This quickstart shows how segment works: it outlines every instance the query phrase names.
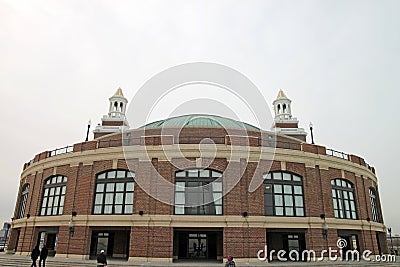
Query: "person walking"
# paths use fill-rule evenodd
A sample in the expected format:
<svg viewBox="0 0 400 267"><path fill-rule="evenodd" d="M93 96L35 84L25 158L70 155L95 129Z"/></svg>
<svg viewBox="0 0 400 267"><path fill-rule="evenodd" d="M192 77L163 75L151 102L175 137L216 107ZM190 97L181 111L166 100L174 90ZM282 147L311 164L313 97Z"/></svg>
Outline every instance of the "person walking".
<svg viewBox="0 0 400 267"><path fill-rule="evenodd" d="M233 262L233 257L229 256L225 265L225 267L236 267L234 260Z"/></svg>
<svg viewBox="0 0 400 267"><path fill-rule="evenodd" d="M48 255L48 250L46 246L44 246L41 251L40 253L39 266L40 267L41 267L41 262L43 262L43 267L45 267L45 263Z"/></svg>
<svg viewBox="0 0 400 267"><path fill-rule="evenodd" d="M40 251L38 246L37 244L33 250L32 249L31 256L32 262L31 267L37 267L36 262L40 254Z"/></svg>
<svg viewBox="0 0 400 267"><path fill-rule="evenodd" d="M97 257L97 266L107 266L107 262L105 254L104 255L105 251L103 250L101 250L99 255Z"/></svg>

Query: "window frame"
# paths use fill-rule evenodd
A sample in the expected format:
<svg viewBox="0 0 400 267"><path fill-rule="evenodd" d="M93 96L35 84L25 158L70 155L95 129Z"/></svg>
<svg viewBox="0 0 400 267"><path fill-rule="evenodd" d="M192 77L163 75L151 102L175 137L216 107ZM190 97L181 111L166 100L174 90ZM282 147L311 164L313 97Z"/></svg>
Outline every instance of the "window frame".
<svg viewBox="0 0 400 267"><path fill-rule="evenodd" d="M30 184L29 183L25 183L22 187L20 196L19 200L19 204L17 214L17 219L23 218L25 214L27 201L29 193L30 188Z"/></svg>
<svg viewBox="0 0 400 267"><path fill-rule="evenodd" d="M334 217L338 219L344 219L357 220L358 218L356 200L356 196L355 191L354 184L347 180L342 178L331 179L331 194L333 202ZM346 201L348 201L348 209L346 209ZM353 202L354 209L351 207ZM338 185L339 180L341 185ZM350 216L346 213L349 212ZM336 205L337 208L335 208L335 203ZM349 197L352 196L352 200L351 197Z"/></svg>
<svg viewBox="0 0 400 267"><path fill-rule="evenodd" d="M263 174L263 186L264 208L264 216L291 217L306 217L305 199L304 194L303 178L299 175L295 173L284 171L274 171ZM278 205L277 201L281 196L281 205ZM297 189L301 189L301 193L296 193ZM298 201L298 197L301 197L301 201ZM291 208L293 213L288 212ZM278 214L278 209L282 210ZM290 179L287 178L289 174ZM280 190L275 190L279 188L280 186ZM288 192L285 192L286 188Z"/></svg>
<svg viewBox="0 0 400 267"><path fill-rule="evenodd" d="M53 175L44 180L43 187L43 191L41 204L40 209L40 216L58 216L63 215L65 200L66 192L67 188L66 187L68 179L67 176L61 175ZM57 202L57 205L54 205L55 201ZM53 212L56 208L56 213ZM52 203L49 205L50 201Z"/></svg>
<svg viewBox="0 0 400 267"><path fill-rule="evenodd" d="M129 170L123 169L111 169L99 173L95 175L95 181L94 194L92 208L92 215L130 215L134 214L135 184L135 173ZM119 178L120 172L124 172L124 176ZM123 184L123 189L119 188L118 184ZM129 196L131 203L127 203L127 197ZM116 212L117 205L121 212ZM109 207L112 209L108 212ZM98 208L101 210L98 212Z"/></svg>
<svg viewBox="0 0 400 267"><path fill-rule="evenodd" d="M193 168L191 169L179 170L175 172L174 195L174 215L181 215L204 216L221 216L224 214L223 201L223 173L212 169L207 169ZM211 194L213 201L206 204L195 206L186 206L190 189L188 191L187 189L192 187L187 185L190 183L201 183L201 186L196 186L191 188L197 188L206 186L210 184L211 190ZM184 198L184 203L177 204L177 194L183 194ZM219 183L220 190L213 190L215 183ZM197 208L197 213L189 213L189 210L193 210L193 208ZM219 194L220 198L214 199L214 194ZM204 190L201 192L193 192L196 193L203 194L203 198L205 195ZM206 212L206 208L209 211L214 210L214 213ZM185 186L178 185L177 183L185 183ZM204 172L209 172L208 176L204 176ZM178 210L183 208L183 213L178 212ZM198 175L194 175L195 171ZM184 176L180 175L184 172Z"/></svg>
<svg viewBox="0 0 400 267"><path fill-rule="evenodd" d="M371 208L372 221L377 222L381 222L380 210L378 205L378 201L377 190L373 187L369 187L369 196Z"/></svg>

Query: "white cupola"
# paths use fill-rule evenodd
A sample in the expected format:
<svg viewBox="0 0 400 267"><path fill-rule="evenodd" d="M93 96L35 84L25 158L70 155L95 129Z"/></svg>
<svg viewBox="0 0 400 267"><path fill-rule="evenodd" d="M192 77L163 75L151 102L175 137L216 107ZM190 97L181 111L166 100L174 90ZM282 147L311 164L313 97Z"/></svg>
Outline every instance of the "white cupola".
<svg viewBox="0 0 400 267"><path fill-rule="evenodd" d="M128 100L124 96L120 87L115 94L109 98L109 111L107 115L103 116L101 124L97 125L93 132L95 138L97 138L108 134L121 132L124 130L129 129L129 124L126 119L126 112Z"/></svg>
<svg viewBox="0 0 400 267"><path fill-rule="evenodd" d="M285 135L297 138L303 141L305 141L307 134L303 128L298 128L298 119L292 116L291 101L285 94L282 90L280 90L277 97L273 102L273 106L275 114L274 124L272 128L276 133Z"/></svg>
<svg viewBox="0 0 400 267"><path fill-rule="evenodd" d="M284 120L285 119L291 119L292 116L291 111L291 100L288 98L287 97L281 89L278 94L277 99L275 99L273 103L275 114L275 118L278 119Z"/></svg>

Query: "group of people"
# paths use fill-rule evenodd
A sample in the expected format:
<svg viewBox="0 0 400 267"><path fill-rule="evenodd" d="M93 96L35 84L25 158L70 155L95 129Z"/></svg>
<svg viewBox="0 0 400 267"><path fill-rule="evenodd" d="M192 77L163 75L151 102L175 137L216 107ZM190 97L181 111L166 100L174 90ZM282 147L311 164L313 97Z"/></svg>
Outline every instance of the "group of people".
<svg viewBox="0 0 400 267"><path fill-rule="evenodd" d="M41 263L43 263L43 267L45 267L45 262L47 258L48 254L48 250L46 246L43 247L42 250L39 250L39 246L37 244L34 249L32 251L31 256L32 262L31 267L37 267L36 262L39 257L39 267L41 267Z"/></svg>

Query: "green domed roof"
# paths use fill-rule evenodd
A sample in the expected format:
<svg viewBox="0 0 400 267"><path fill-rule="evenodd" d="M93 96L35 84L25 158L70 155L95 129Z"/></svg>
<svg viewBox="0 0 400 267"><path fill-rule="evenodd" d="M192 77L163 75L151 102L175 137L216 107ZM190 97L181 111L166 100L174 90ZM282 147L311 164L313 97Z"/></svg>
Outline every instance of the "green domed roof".
<svg viewBox="0 0 400 267"><path fill-rule="evenodd" d="M154 122L145 125L141 128L175 127L177 128L186 127L218 127L236 129L244 129L248 130L259 131L260 129L256 127L249 124L238 121L228 118L218 116L214 115L200 114L193 114L189 115L185 115L176 117L168 118L167 119Z"/></svg>

